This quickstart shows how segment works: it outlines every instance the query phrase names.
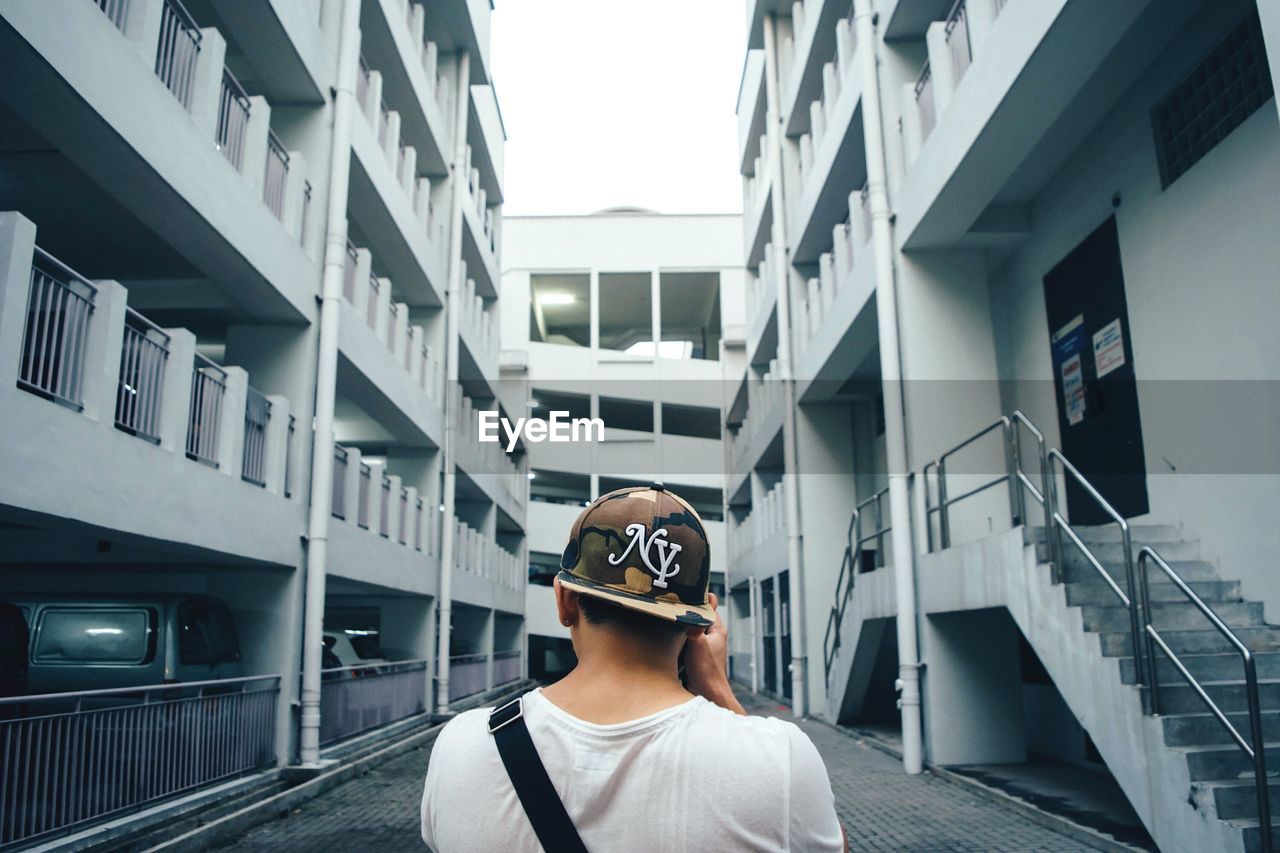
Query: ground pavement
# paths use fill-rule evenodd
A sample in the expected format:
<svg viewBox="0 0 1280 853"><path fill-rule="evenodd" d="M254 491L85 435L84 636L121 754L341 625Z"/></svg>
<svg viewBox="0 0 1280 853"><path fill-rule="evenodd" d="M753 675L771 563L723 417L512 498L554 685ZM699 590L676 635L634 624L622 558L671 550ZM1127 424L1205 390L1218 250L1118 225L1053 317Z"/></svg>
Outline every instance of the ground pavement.
<svg viewBox="0 0 1280 853"><path fill-rule="evenodd" d="M812 739L826 762L839 814L854 850L961 851L1074 851L1090 849L1036 823L1016 811L974 794L964 786L925 774L909 777L902 773L900 761L853 736L818 722L804 721L799 724ZM361 853L425 853L418 831L418 807L430 750L427 746L401 756L306 803L290 816L258 826L223 851L286 851L290 853L317 851L357 851ZM750 712L787 717L788 710L752 696Z"/></svg>

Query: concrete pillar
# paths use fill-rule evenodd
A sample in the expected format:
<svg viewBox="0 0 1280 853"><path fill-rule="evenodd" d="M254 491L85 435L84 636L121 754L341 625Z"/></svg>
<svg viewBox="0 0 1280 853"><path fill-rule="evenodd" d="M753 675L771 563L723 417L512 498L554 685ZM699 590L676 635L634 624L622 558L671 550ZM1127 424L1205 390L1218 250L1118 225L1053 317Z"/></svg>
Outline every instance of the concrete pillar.
<svg viewBox="0 0 1280 853"><path fill-rule="evenodd" d="M385 133L381 141L382 148L388 164L391 166L391 171L394 175L400 143L400 134L401 120L398 111L391 110L386 113L385 120Z"/></svg>
<svg viewBox="0 0 1280 853"><path fill-rule="evenodd" d="M217 124L226 49L225 39L216 28L205 28L200 31L202 36L192 84L190 110L193 120L209 141L216 138ZM148 61L154 64L156 45L153 41L151 48L152 55Z"/></svg>
<svg viewBox="0 0 1280 853"><path fill-rule="evenodd" d="M1018 763L1026 761L1026 753L1018 631L1008 612L1000 608L929 616L921 622L922 659L930 663L923 682L925 707L935 711L925 715L925 741L929 763L940 765Z"/></svg>
<svg viewBox="0 0 1280 853"><path fill-rule="evenodd" d="M26 317L36 233L36 225L16 211L2 211L0 215L0 382L13 383L18 378L26 326Z"/></svg>
<svg viewBox="0 0 1280 853"><path fill-rule="evenodd" d="M390 485L387 510L388 514L386 529L388 539L393 542L399 542L401 530L401 479L399 475L388 475Z"/></svg>
<svg viewBox="0 0 1280 853"><path fill-rule="evenodd" d="M303 223L304 189L307 173L305 158L301 151L288 151L289 162L284 191L284 197L281 220L287 232L299 240L305 248L306 235L302 233Z"/></svg>
<svg viewBox="0 0 1280 853"><path fill-rule="evenodd" d="M376 304L374 307L373 328L377 337L384 342L389 340L389 335L395 330L390 326L389 319L392 286L390 279L378 278L379 287Z"/></svg>
<svg viewBox="0 0 1280 853"><path fill-rule="evenodd" d="M419 543L424 541L421 532L422 520L419 515L417 508L418 490L413 486L404 486L407 496L407 508L405 514L403 536L405 546L410 549L415 549Z"/></svg>
<svg viewBox="0 0 1280 853"><path fill-rule="evenodd" d="M367 511L368 529L378 535L381 529L382 502L382 474L384 470L384 466L380 464L371 464L370 481L368 492L368 506Z"/></svg>
<svg viewBox="0 0 1280 853"><path fill-rule="evenodd" d="M392 324L388 331L388 343L392 353L398 364L403 366L405 362L405 352L408 344L407 340L409 307L406 303L396 303L396 310L393 316L389 318Z"/></svg>
<svg viewBox="0 0 1280 853"><path fill-rule="evenodd" d="M853 55L856 49L856 44L851 25L847 18L842 18L836 24L837 58L838 73L843 78L848 77L853 65Z"/></svg>
<svg viewBox="0 0 1280 853"><path fill-rule="evenodd" d="M245 133L242 166L241 170L257 194L261 195L264 183L266 160L268 153L268 134L270 127L270 106L263 96L250 96L250 111Z"/></svg>
<svg viewBox="0 0 1280 853"><path fill-rule="evenodd" d="M360 474L362 463L362 454L359 448L346 448L347 454L346 468L341 486L343 498L344 520L353 526L358 526L360 515Z"/></svg>
<svg viewBox="0 0 1280 853"><path fill-rule="evenodd" d="M480 635L482 647L479 651L486 655L485 670L485 683L486 689L492 689L494 685L494 660L496 620L495 610L485 610L485 623Z"/></svg>
<svg viewBox="0 0 1280 853"><path fill-rule="evenodd" d="M965 13L972 56L976 58L979 54L983 44L994 23L996 16L995 0L966 0Z"/></svg>
<svg viewBox="0 0 1280 853"><path fill-rule="evenodd" d="M914 82L902 83L900 98L901 126L903 145L904 162L907 167L913 163L921 148L921 127L918 107L916 101Z"/></svg>
<svg viewBox="0 0 1280 853"><path fill-rule="evenodd" d="M425 8L424 4L418 3L411 3L408 23L409 33L414 44L418 46L420 50L423 49L423 41L425 22Z"/></svg>
<svg viewBox="0 0 1280 853"><path fill-rule="evenodd" d="M368 77L367 86L366 104L362 104L361 107L369 126L376 136L380 125L380 114L382 98L383 81L381 73L376 70L371 70Z"/></svg>
<svg viewBox="0 0 1280 853"><path fill-rule="evenodd" d="M160 446L180 455L185 453L189 420L196 336L188 330L183 328L165 329L169 336L168 355L165 365L160 403L159 426Z"/></svg>
<svg viewBox="0 0 1280 853"><path fill-rule="evenodd" d="M352 306L359 317L367 319L369 300L370 281L372 273L372 259L371 252L364 248L357 248L356 253L356 267L352 297Z"/></svg>
<svg viewBox="0 0 1280 853"><path fill-rule="evenodd" d="M127 290L116 281L94 281L97 288L84 351L83 378L82 386L83 412L86 416L109 424L113 421L117 397L127 299Z"/></svg>
<svg viewBox="0 0 1280 853"><path fill-rule="evenodd" d="M413 196L414 202L414 213L424 227L424 231L429 241L435 239L431 233L431 219L430 215L431 205L431 182L429 177L415 177L416 188Z"/></svg>
<svg viewBox="0 0 1280 853"><path fill-rule="evenodd" d="M225 390L220 414L221 420L219 428L217 457L219 470L223 473L238 479L242 476L243 464L244 426L248 384L248 374L242 367L230 366L225 368Z"/></svg>
<svg viewBox="0 0 1280 853"><path fill-rule="evenodd" d="M265 489L272 494L283 494L285 486L285 478L287 457L286 452L288 439L289 399L281 395L267 395L267 399L271 406L270 414L265 433L264 462L264 475Z"/></svg>
<svg viewBox="0 0 1280 853"><path fill-rule="evenodd" d="M149 66L154 67L158 46L164 4L164 0L129 0L123 31L125 36Z"/></svg>
<svg viewBox="0 0 1280 853"><path fill-rule="evenodd" d="M945 22L935 21L928 28L926 34L926 45L928 50L934 98L936 120L940 118L954 94L956 79L955 69L947 41Z"/></svg>
<svg viewBox="0 0 1280 853"><path fill-rule="evenodd" d="M410 377L413 383L426 393L429 386L429 367L422 354L423 343L425 339L425 329L419 325L415 325L411 327L411 345L414 351L410 354Z"/></svg>
<svg viewBox="0 0 1280 853"><path fill-rule="evenodd" d="M398 163L396 174L397 180L404 189L412 203L414 200L413 194L416 188L415 183L417 150L412 146L406 146L403 150L403 157Z"/></svg>

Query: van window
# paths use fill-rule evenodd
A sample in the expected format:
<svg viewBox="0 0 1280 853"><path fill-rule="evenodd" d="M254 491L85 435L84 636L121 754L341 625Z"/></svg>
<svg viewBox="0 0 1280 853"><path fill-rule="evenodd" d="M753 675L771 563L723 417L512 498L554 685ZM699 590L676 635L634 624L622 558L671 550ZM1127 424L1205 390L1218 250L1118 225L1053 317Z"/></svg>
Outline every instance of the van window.
<svg viewBox="0 0 1280 853"><path fill-rule="evenodd" d="M233 662L240 659L240 648L229 608L221 601L204 601L196 600L183 602L178 610L179 646L179 662L185 665Z"/></svg>
<svg viewBox="0 0 1280 853"><path fill-rule="evenodd" d="M154 623L154 613L146 609L130 609L48 608L41 614L34 657L36 663L81 663L144 664L151 655L152 645L149 641Z"/></svg>

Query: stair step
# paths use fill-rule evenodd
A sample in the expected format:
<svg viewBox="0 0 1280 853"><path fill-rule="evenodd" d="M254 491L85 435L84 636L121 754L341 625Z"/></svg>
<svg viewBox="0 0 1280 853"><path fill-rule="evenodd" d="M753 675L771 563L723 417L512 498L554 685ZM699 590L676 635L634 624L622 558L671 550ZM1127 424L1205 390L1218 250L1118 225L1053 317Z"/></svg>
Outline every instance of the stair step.
<svg viewBox="0 0 1280 853"><path fill-rule="evenodd" d="M1209 654L1230 652L1232 648L1224 637L1212 628L1201 630L1174 630L1161 632L1161 636L1175 654ZM1246 647L1255 652L1267 652L1280 651L1280 633L1268 626L1242 627L1233 632ZM1132 639L1128 631L1127 619L1123 630L1099 633L1102 652L1105 656L1116 657L1133 656Z"/></svg>
<svg viewBox="0 0 1280 853"><path fill-rule="evenodd" d="M1250 819L1256 821L1258 814L1258 801L1250 767L1248 778L1228 781L1198 781L1193 784L1196 799L1211 799L1218 817L1223 820ZM1268 794L1271 813L1280 818L1280 781L1268 763Z"/></svg>
<svg viewBox="0 0 1280 853"><path fill-rule="evenodd" d="M1199 560L1170 560L1169 565L1185 582L1210 581L1220 580L1215 566L1207 561ZM1063 582L1072 584L1079 583L1105 585L1105 581L1091 564L1080 561L1073 562L1069 560L1062 573ZM1111 578L1123 589L1127 588L1123 563L1103 561L1103 567ZM1153 569L1148 576L1148 582L1151 587L1173 584L1163 572ZM1135 584L1139 580L1135 563Z"/></svg>
<svg viewBox="0 0 1280 853"><path fill-rule="evenodd" d="M1235 744L1228 733L1215 716L1203 708L1195 713L1167 714L1161 717L1164 731L1164 742L1170 746L1209 746ZM1280 742L1280 710L1263 709L1261 716L1264 740ZM1247 737L1251 725L1246 711L1226 713L1233 726Z"/></svg>
<svg viewBox="0 0 1280 853"><path fill-rule="evenodd" d="M1183 541L1182 527L1176 525L1152 524L1131 526L1130 530L1132 542L1157 546L1164 543ZM1081 526L1074 528L1078 536L1087 544L1121 541L1121 532L1117 524L1099 526ZM1041 526L1026 527L1025 535L1027 543L1041 543L1045 541L1045 528ZM1030 510L1034 520L1037 507Z"/></svg>
<svg viewBox="0 0 1280 853"><path fill-rule="evenodd" d="M1244 680L1235 681L1201 682L1201 686L1216 705L1225 712L1248 712L1247 693ZM1191 686L1185 683L1162 685L1160 689L1161 713L1174 714L1184 712L1208 711L1207 707ZM1259 697L1262 708L1280 707L1280 680L1259 680Z"/></svg>
<svg viewBox="0 0 1280 853"><path fill-rule="evenodd" d="M1195 560L1200 558L1200 547L1198 542L1181 540L1174 542L1152 545L1162 558L1171 563L1176 560ZM1087 543L1094 557L1104 563L1123 564L1124 552L1122 543L1118 542ZM1068 538L1064 537L1062 545L1064 561L1069 565L1073 564L1088 565L1087 556ZM1041 543L1036 546L1037 557L1042 560L1048 560L1049 550L1046 543ZM1135 562L1142 544L1135 540L1132 545Z"/></svg>
<svg viewBox="0 0 1280 853"><path fill-rule="evenodd" d="M1252 781L1254 769L1252 759L1234 743L1225 745L1186 748L1185 752L1191 781ZM1280 743L1267 743L1265 752L1269 778L1275 777L1275 769L1280 769ZM1247 742L1250 738L1249 732L1247 728L1242 733ZM1256 817L1256 813L1248 816Z"/></svg>
<svg viewBox="0 0 1280 853"><path fill-rule="evenodd" d="M1243 660L1236 652L1219 654L1181 655L1180 660L1198 681L1228 681L1244 678ZM1268 652L1254 655L1259 679L1280 679L1280 653ZM1180 684L1184 680L1173 663L1161 654L1157 648L1157 674L1161 684ZM1126 657L1120 660L1122 683L1135 684L1134 658Z"/></svg>
<svg viewBox="0 0 1280 853"><path fill-rule="evenodd" d="M1209 619L1191 602L1152 603L1151 622L1161 632L1168 630L1191 630L1210 627ZM1238 601L1217 603L1212 609L1229 628L1263 626L1263 607L1260 602ZM1081 609L1086 631L1120 631L1129 627L1129 610L1118 604L1114 606L1086 606Z"/></svg>
<svg viewBox="0 0 1280 853"><path fill-rule="evenodd" d="M1094 583L1072 582L1067 584L1067 603L1073 606L1098 605L1115 605L1118 601L1113 592L1100 577ZM1214 604L1241 600L1240 581L1212 580L1188 582L1193 591L1207 603ZM1170 582L1157 583L1153 576L1149 585L1149 593L1152 603L1175 602L1184 602L1188 600L1182 592Z"/></svg>

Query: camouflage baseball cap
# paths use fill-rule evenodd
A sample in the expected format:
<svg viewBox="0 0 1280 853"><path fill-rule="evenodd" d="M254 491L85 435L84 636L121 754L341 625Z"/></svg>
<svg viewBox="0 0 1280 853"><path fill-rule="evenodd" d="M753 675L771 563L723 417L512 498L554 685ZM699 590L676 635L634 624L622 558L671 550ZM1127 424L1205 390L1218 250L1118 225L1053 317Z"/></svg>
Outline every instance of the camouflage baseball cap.
<svg viewBox="0 0 1280 853"><path fill-rule="evenodd" d="M648 487L629 487L607 493L588 505L575 522L561 560L560 583L577 592L603 599L640 612L690 626L709 627L717 620L707 598L710 577L709 546L703 522L689 503L658 483Z"/></svg>

